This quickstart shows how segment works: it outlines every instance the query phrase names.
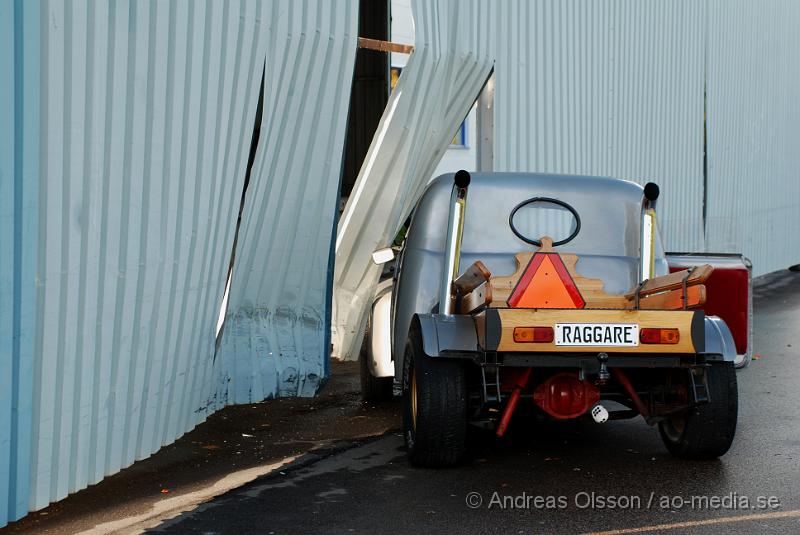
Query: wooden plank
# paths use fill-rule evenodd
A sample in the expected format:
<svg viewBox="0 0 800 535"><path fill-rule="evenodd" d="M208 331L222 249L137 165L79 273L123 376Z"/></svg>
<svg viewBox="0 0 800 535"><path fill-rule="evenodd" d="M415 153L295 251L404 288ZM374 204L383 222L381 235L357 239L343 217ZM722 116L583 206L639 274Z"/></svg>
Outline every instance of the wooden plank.
<svg viewBox="0 0 800 535"><path fill-rule="evenodd" d="M491 273L481 261L477 261L467 268L464 273L457 278L453 283L456 288L463 294L467 294L491 278Z"/></svg>
<svg viewBox="0 0 800 535"><path fill-rule="evenodd" d="M647 280L639 291L639 295L643 296L675 289L683 287L683 281L689 272L689 270L684 270ZM686 282L687 286L705 283L710 276L714 269L712 265L706 264L695 268ZM635 288L626 293L626 298L630 300L634 299L636 294Z"/></svg>
<svg viewBox="0 0 800 535"><path fill-rule="evenodd" d="M358 37L358 48L373 50L383 52L392 52L404 54L411 54L415 48L411 45L408 45L386 41L379 40L361 37Z"/></svg>
<svg viewBox="0 0 800 535"><path fill-rule="evenodd" d="M585 309L627 309L633 306L624 295L609 294L605 292L603 280L599 279L593 279L580 276L575 269L579 258L576 254L562 253L560 256L586 303ZM510 275L490 278L493 292L492 307L507 307L506 303L518 281L533 256L534 252L522 252L515 255L517 266L514 273Z"/></svg>
<svg viewBox="0 0 800 535"><path fill-rule="evenodd" d="M492 288L488 281L486 281L477 287L471 292L467 294L461 299L460 312L462 314L468 314L484 308L490 304L492 300Z"/></svg>
<svg viewBox="0 0 800 535"><path fill-rule="evenodd" d="M629 310L589 310L497 309L501 323L501 336L497 351L550 352L597 352L665 354L690 354L695 352L692 341L691 329L695 311ZM515 343L513 337L514 327L549 326L555 327L556 323L635 323L641 328L679 328L680 338L679 344L648 344L635 347L576 346L556 346L554 342L548 343Z"/></svg>
<svg viewBox="0 0 800 535"><path fill-rule="evenodd" d="M634 301L635 293L634 289L626 294L610 294L605 292L603 280L583 277L577 273L576 267L579 257L570 253L561 253L561 258L586 303L585 309L633 309L635 305ZM641 290L640 308L651 309L683 309L682 294L683 279L689 271L686 270L648 280ZM495 276L490 279L493 293L491 306L497 308L507 307L507 301L535 252L522 252L515 255L516 267L514 273L504 276ZM703 265L695 269L687 282L687 289L705 282L714 270L711 265ZM689 303L686 307L697 307L705 303L705 289L689 292ZM670 290L682 290L677 294L661 295L645 301L646 296L672 291ZM551 251L549 238L544 237L541 251ZM677 299L679 306L675 305Z"/></svg>
<svg viewBox="0 0 800 535"><path fill-rule="evenodd" d="M605 291L604 286L604 282L600 279L589 278L581 276L577 272L576 265L580 258L574 254L568 253L561 255L562 260L573 279L586 304L585 309L622 309L631 308L625 296L618 294L610 294Z"/></svg>
<svg viewBox="0 0 800 535"><path fill-rule="evenodd" d="M641 310L679 310L684 308L683 299L683 288L677 289L650 295L641 298L639 304ZM703 305L706 301L706 287L702 284L687 287L687 308L695 308Z"/></svg>

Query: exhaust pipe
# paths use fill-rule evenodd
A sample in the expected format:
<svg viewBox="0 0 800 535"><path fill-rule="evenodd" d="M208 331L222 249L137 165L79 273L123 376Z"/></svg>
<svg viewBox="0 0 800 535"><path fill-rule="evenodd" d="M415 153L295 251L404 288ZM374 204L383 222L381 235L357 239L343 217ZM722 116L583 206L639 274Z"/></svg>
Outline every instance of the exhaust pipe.
<svg viewBox="0 0 800 535"><path fill-rule="evenodd" d="M660 191L658 185L649 181L644 188L644 197L642 209L640 262L639 279L640 283L655 276L655 253L656 217L655 207Z"/></svg>
<svg viewBox="0 0 800 535"><path fill-rule="evenodd" d="M440 290L439 313L445 315L452 315L454 307L454 289L452 283L459 274L459 266L461 245L466 204L467 191L471 178L469 172L460 169L455 175L453 188L451 193L443 269Z"/></svg>

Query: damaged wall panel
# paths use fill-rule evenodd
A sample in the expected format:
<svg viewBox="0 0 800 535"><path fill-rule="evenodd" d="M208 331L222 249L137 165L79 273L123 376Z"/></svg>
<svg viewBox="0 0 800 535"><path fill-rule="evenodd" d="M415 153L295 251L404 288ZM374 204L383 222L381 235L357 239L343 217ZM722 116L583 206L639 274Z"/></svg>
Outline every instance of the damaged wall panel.
<svg viewBox="0 0 800 535"><path fill-rule="evenodd" d="M371 261L371 252L390 244L434 170L461 122L467 114L490 73L493 61L485 28L490 27L491 12L489 3L478 0L460 1L450 0L420 1L413 4L416 33L415 48L390 98L339 224L336 243L333 319L334 352L341 357L356 359L365 320L365 313L371 301L380 271Z"/></svg>
<svg viewBox="0 0 800 535"><path fill-rule="evenodd" d="M352 0L333 2L283 0L270 3L263 114L259 142L245 202L232 276L229 304L218 352L217 388L225 403L244 403L280 395L313 395L326 375L329 349L329 282L331 241L338 204L338 193L358 32L358 1Z"/></svg>

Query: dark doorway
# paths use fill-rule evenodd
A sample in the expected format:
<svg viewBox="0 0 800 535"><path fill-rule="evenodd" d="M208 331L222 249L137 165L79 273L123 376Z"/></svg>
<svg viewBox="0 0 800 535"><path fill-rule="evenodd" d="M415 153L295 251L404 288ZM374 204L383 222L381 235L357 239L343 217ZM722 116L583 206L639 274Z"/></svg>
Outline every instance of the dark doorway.
<svg viewBox="0 0 800 535"><path fill-rule="evenodd" d="M341 194L343 199L349 197L388 100L390 89L390 53L359 48L356 57L345 146ZM386 0L359 0L359 36L384 41L390 40L390 2Z"/></svg>

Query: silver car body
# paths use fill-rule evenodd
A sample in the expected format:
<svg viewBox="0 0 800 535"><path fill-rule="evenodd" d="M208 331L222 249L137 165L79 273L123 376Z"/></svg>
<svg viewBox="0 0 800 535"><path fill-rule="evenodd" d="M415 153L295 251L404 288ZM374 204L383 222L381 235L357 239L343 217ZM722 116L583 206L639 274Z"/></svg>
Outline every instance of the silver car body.
<svg viewBox="0 0 800 535"><path fill-rule="evenodd" d="M376 290L370 317L370 328L368 332L368 369L373 377L393 377L395 372L391 354L391 313L393 280L389 278L380 282Z"/></svg>
<svg viewBox="0 0 800 535"><path fill-rule="evenodd" d="M643 188L636 183L613 178L525 173L472 173L468 195L460 262L461 270L479 259L496 276L512 274L516 268L515 253L537 249L515 236L509 225L509 213L521 202L533 197L550 197L566 202L576 210L581 219L582 228L574 240L556 248L561 253L575 253L581 257L575 268L584 277L601 279L609 293L624 293L638 284ZM448 219L448 209L454 174L444 174L433 180L417 203L398 264L391 305L391 340L370 340L372 368L376 376L385 376L392 362L396 378L400 376L405 345L412 319L417 314L423 323L423 330L433 335L424 337L426 354L436 355L438 347L464 349L473 344L474 336L460 336L474 330L469 321L455 330L440 324L448 319L432 314L437 309ZM706 331L712 348L720 348L725 360L733 360L731 335L724 323L707 317ZM381 287L377 293L373 313L373 329L387 318L386 288ZM656 236L655 276L667 274L669 269L660 238ZM552 232L552 225L542 218L542 231L528 237L535 239ZM550 236L557 240L570 233L570 228L561 228L564 235Z"/></svg>
<svg viewBox="0 0 800 535"><path fill-rule="evenodd" d="M551 197L566 202L578 212L582 222L582 229L573 241L557 248L559 252L580 254L576 269L582 276L604 280L606 291L613 293L625 292L637 284L643 188L635 183L612 178L522 173L473 173L469 188L461 252L462 268L480 259L494 275L505 275L515 272L515 253L536 249L513 234L508 221L509 215L517 204L532 197ZM453 182L453 173L437 177L432 181L416 206L399 263L398 278L395 288L392 346L396 370L399 374L405 341L414 315L431 312L437 304L448 214L448 204ZM661 245L657 239L656 275L667 274L668 268ZM565 236L551 236L557 240ZM544 232L531 238L539 238Z"/></svg>

